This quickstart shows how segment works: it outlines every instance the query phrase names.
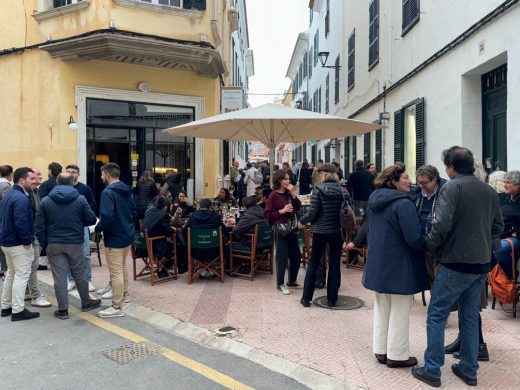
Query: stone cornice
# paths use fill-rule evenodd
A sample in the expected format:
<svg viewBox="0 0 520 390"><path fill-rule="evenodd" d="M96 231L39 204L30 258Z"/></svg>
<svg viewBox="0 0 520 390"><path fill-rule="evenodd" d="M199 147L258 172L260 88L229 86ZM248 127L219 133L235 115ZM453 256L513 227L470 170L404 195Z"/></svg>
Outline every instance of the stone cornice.
<svg viewBox="0 0 520 390"><path fill-rule="evenodd" d="M87 8L90 4L90 0L84 0L79 2L72 4L35 13L32 15L37 22L41 22L59 16L77 12Z"/></svg>
<svg viewBox="0 0 520 390"><path fill-rule="evenodd" d="M54 58L59 58L63 60L88 60L95 59L158 67L169 69L192 71L202 75L217 77L225 71L219 52L211 47L201 47L201 46L126 34L115 32L100 32L92 35L76 37L39 46L39 48L46 51Z"/></svg>
<svg viewBox="0 0 520 390"><path fill-rule="evenodd" d="M190 9L186 9L180 8L164 5L157 4L153 4L137 0L113 0L113 2L120 6L135 8L140 9L147 11L164 14L176 14L180 16L184 16L192 18L195 18L203 16L205 12L204 10Z"/></svg>

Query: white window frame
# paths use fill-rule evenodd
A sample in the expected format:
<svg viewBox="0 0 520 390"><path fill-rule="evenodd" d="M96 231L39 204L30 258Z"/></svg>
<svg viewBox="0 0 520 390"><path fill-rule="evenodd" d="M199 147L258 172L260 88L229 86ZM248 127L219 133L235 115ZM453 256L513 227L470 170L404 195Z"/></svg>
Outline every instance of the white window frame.
<svg viewBox="0 0 520 390"><path fill-rule="evenodd" d="M149 0L151 1L145 0L136 0L141 2L150 3L156 5L171 7L176 8L183 8L183 0L167 0L168 2L169 3L173 1L179 1L179 5L163 4L162 5L159 1L161 0Z"/></svg>

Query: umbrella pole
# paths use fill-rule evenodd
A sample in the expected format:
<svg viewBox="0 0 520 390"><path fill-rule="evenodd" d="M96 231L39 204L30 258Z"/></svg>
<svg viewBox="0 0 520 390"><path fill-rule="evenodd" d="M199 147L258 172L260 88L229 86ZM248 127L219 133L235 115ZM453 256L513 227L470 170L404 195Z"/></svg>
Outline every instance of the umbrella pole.
<svg viewBox="0 0 520 390"><path fill-rule="evenodd" d="M270 185L272 189L273 187L273 176L274 172L275 158L276 146L275 144L272 144L268 145L269 152L270 178Z"/></svg>

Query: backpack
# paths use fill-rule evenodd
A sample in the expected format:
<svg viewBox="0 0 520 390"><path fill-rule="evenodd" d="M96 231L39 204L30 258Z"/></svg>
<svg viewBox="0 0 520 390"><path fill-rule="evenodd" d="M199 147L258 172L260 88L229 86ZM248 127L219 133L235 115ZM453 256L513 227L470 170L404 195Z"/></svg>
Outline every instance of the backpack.
<svg viewBox="0 0 520 390"><path fill-rule="evenodd" d="M518 291L517 286L514 279L510 280L498 263L497 263L488 276L488 281L492 291L493 296L502 304L510 304L516 302ZM507 239L510 243L512 250L513 275L516 275L516 271L515 267L516 261L515 257L514 246L511 240Z"/></svg>
<svg viewBox="0 0 520 390"><path fill-rule="evenodd" d="M255 184L259 185L263 183L263 176L260 170L256 170L254 174L254 175L253 179L252 179Z"/></svg>
<svg viewBox="0 0 520 390"><path fill-rule="evenodd" d="M346 190L342 188L343 201L342 202L339 213L339 218L341 227L344 232L351 232L356 230L356 224L354 212L349 202L349 197L346 193Z"/></svg>

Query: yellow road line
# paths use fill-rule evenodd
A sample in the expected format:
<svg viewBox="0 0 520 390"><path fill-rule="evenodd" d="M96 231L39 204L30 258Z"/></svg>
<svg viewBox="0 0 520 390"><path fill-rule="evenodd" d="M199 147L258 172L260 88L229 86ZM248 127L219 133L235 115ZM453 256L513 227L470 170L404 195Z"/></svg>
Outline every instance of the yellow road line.
<svg viewBox="0 0 520 390"><path fill-rule="evenodd" d="M203 364L176 352L168 348L159 345L139 335L86 312L82 312L73 306L69 306L69 312L76 314L80 317L98 327L136 343L148 343L159 349L160 354L166 358L192 371L209 379L226 388L236 390L254 390L254 388L242 383ZM50 299L56 305L56 299Z"/></svg>

